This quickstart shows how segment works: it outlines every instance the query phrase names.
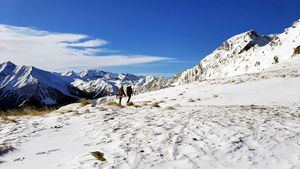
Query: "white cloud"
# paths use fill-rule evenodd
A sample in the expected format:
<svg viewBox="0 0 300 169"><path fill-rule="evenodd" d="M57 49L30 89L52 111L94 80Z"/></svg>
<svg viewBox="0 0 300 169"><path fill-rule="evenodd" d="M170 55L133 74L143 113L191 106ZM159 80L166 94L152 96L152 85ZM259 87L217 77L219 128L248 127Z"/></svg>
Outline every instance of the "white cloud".
<svg viewBox="0 0 300 169"><path fill-rule="evenodd" d="M72 34L49 32L31 28L10 26L8 25L0 25L0 62L11 61L19 65L32 65L43 69L55 71L56 70L64 70L73 67L83 67L88 68L105 67L123 65L128 65L170 60L170 58L164 57L140 55L129 55L113 54L102 56L104 55L99 56L99 53L106 53L112 51L103 47L108 42L101 39L92 39L86 35L78 34Z"/></svg>
<svg viewBox="0 0 300 169"><path fill-rule="evenodd" d="M67 45L67 46L72 47L97 47L102 46L108 43L107 42L107 41L99 39L95 39L97 40L90 40L80 43L72 43Z"/></svg>

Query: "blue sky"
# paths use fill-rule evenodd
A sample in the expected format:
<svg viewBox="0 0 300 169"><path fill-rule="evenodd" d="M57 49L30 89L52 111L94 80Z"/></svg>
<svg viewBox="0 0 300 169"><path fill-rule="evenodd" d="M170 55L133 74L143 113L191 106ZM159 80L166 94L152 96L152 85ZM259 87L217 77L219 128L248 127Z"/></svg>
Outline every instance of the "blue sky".
<svg viewBox="0 0 300 169"><path fill-rule="evenodd" d="M149 56L154 56L173 59L169 60L159 59L143 63L138 61L123 65L113 64L104 67L98 66L102 69L115 72L127 72L139 74L152 74L169 76L182 70L193 66L228 38L236 34L252 29L254 29L263 34L278 33L282 32L284 28L288 27L295 21L300 18L299 8L300 4L299 0L289 0L284 1L276 0L255 0L249 1L233 0L159 0L49 0L0 0L0 24L9 25L19 27L28 27L45 31L53 32L88 35L92 39L98 39L108 41L104 48L109 50L104 54L123 55L130 57L138 55Z"/></svg>

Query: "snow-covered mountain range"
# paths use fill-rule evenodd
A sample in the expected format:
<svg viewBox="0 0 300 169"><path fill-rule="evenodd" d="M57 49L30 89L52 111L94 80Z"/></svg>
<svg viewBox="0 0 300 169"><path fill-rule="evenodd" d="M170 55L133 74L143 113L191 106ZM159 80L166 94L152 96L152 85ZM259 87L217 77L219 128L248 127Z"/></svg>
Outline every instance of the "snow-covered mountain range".
<svg viewBox="0 0 300 169"><path fill-rule="evenodd" d="M78 73L71 71L66 72L62 74L44 71L31 66L18 66L9 61L0 64L0 109L17 108L25 106L33 106L54 105L70 103L82 98L96 98L108 95L116 94L118 85L134 85L137 89L147 83L147 78L142 76L138 76L131 74L120 74L94 70L89 70Z"/></svg>
<svg viewBox="0 0 300 169"><path fill-rule="evenodd" d="M131 85L135 87L135 88L139 88L148 83L149 79L152 79L149 77L139 76L127 73L121 73L121 74L102 71L100 70L88 70L77 73L76 73L72 71L68 71L62 74L61 75L63 79L74 86L75 87L89 94L92 98L96 98L108 95L112 95L117 93L118 87L118 86L123 85Z"/></svg>

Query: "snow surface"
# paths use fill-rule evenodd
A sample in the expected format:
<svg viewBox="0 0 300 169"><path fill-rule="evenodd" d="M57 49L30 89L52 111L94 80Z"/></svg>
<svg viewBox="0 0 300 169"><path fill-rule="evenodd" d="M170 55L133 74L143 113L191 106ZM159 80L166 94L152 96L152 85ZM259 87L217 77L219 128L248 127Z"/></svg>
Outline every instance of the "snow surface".
<svg viewBox="0 0 300 169"><path fill-rule="evenodd" d="M0 158L0 167L5 169L60 168L129 168L178 168L233 169L255 168L268 169L295 169L300 168L300 79L299 58L295 58L289 62L260 73L249 74L216 80L211 80L178 86L133 96L133 101L136 106L128 106L122 107L106 105L102 97L95 106L89 105L83 107L79 104L71 104L51 113L41 117L17 117L14 122L4 122L0 124L0 144L8 146L13 146L16 150L3 154ZM105 162L99 161L89 153L99 151L104 153ZM115 98L109 97L107 101L111 101ZM287 69L285 65L290 65Z"/></svg>

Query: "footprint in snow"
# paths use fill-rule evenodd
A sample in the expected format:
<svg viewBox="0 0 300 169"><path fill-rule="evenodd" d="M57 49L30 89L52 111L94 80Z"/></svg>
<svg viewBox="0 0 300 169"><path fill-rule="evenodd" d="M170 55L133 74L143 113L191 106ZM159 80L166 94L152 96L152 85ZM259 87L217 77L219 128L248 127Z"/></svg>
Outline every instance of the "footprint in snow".
<svg viewBox="0 0 300 169"><path fill-rule="evenodd" d="M50 154L52 152L60 151L62 149L51 149L51 150L39 152L35 154L37 155Z"/></svg>
<svg viewBox="0 0 300 169"><path fill-rule="evenodd" d="M13 160L16 162L17 161L22 161L26 158L24 157L20 157Z"/></svg>
<svg viewBox="0 0 300 169"><path fill-rule="evenodd" d="M52 128L58 129L64 127L60 125L56 125L53 127Z"/></svg>

